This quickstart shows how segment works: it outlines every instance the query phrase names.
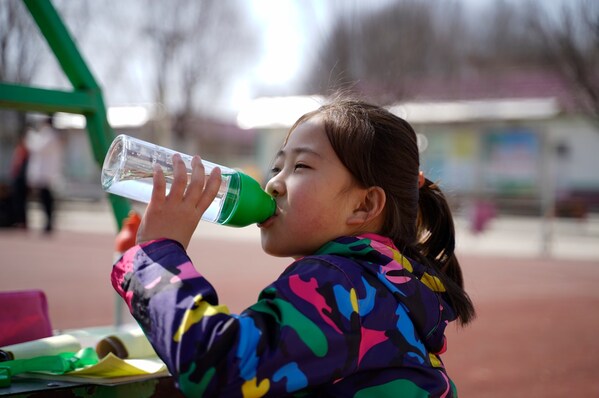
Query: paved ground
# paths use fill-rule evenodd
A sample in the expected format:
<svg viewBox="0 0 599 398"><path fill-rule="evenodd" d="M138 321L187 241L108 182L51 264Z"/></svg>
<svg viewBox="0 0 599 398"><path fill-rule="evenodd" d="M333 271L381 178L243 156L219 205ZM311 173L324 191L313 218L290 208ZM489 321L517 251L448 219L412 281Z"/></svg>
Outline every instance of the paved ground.
<svg viewBox="0 0 599 398"><path fill-rule="evenodd" d="M599 231L596 219L582 223L563 220L553 225L555 244L549 257L539 255L542 244L540 223L536 220L516 219L499 219L486 234L475 236L468 232L464 221L458 220L460 254L468 289L477 307L478 317L472 325L463 329L451 327L448 333L449 348L444 360L463 397L538 397L599 396L599 385L594 373L599 365L599 343L596 337L599 327ZM114 236L114 220L104 206L70 205L59 213L57 233L48 237L33 230L26 233L0 229L0 290L39 288L45 290L48 297L53 325L57 329L104 325L113 322L116 299L108 280ZM223 302L233 311L239 311L254 300L258 291L281 272L288 260L267 257L260 251L257 229L250 227L239 230L202 223L190 246L190 255L198 267L215 285ZM33 226L39 225L39 215L33 212ZM218 258L225 255L230 259L226 263Z"/></svg>

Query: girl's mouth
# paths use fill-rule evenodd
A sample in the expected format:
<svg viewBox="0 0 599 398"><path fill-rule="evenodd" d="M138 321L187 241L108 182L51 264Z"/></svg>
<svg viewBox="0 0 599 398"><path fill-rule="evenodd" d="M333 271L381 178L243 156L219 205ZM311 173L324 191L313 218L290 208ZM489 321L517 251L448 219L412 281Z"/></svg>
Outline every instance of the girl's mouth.
<svg viewBox="0 0 599 398"><path fill-rule="evenodd" d="M266 228L270 226L274 221L274 220L277 216L276 212L275 214L264 221L260 223L257 224L258 228Z"/></svg>

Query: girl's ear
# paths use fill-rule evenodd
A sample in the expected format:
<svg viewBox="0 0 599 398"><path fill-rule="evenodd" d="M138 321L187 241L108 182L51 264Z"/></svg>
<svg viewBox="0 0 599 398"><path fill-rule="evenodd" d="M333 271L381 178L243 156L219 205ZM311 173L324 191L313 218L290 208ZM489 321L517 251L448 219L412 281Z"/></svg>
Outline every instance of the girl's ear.
<svg viewBox="0 0 599 398"><path fill-rule="evenodd" d="M383 212L386 202L386 195L383 189L377 186L373 186L361 191L361 195L359 203L347 220L348 225L365 225L370 224L376 220Z"/></svg>

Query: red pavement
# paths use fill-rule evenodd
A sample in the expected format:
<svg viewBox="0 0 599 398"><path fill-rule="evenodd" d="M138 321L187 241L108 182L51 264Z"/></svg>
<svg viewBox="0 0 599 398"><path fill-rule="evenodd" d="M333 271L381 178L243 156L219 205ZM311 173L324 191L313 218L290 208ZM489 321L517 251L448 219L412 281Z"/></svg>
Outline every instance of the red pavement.
<svg viewBox="0 0 599 398"><path fill-rule="evenodd" d="M596 336L599 331L599 262L461 256L468 290L477 307L478 317L473 324L463 329L451 327L448 333L449 345L443 360L462 397L599 397L599 384L594 374L599 365L599 342ZM0 291L41 288L47 293L53 326L57 329L104 325L112 323L115 298L109 279L114 235L59 231L48 238L33 232L26 234L8 230L0 230ZM279 274L289 261L265 256L256 243L244 241L229 242L216 239L192 240L190 254L196 265L217 289L222 303L227 304L232 311L239 311L254 300L259 290ZM219 260L226 255L227 261Z"/></svg>

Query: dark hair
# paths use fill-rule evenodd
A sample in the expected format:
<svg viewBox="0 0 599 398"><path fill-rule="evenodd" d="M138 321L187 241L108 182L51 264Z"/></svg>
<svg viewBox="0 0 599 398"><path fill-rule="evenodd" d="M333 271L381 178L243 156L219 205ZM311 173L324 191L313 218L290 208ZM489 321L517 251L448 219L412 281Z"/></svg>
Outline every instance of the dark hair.
<svg viewBox="0 0 599 398"><path fill-rule="evenodd" d="M420 166L416 134L409 123L383 108L360 101L348 99L336 99L314 111L304 115L290 128L290 133L300 124L315 116L323 120L325 132L337 156L358 182L364 187L379 186L386 192L385 219L380 233L392 239L400 251L407 256L435 268L444 285L453 307L461 323L466 324L475 317L474 307L463 287L463 279L460 265L455 255L455 230L452 215L446 199L437 185L426 179L420 190L418 184Z"/></svg>

